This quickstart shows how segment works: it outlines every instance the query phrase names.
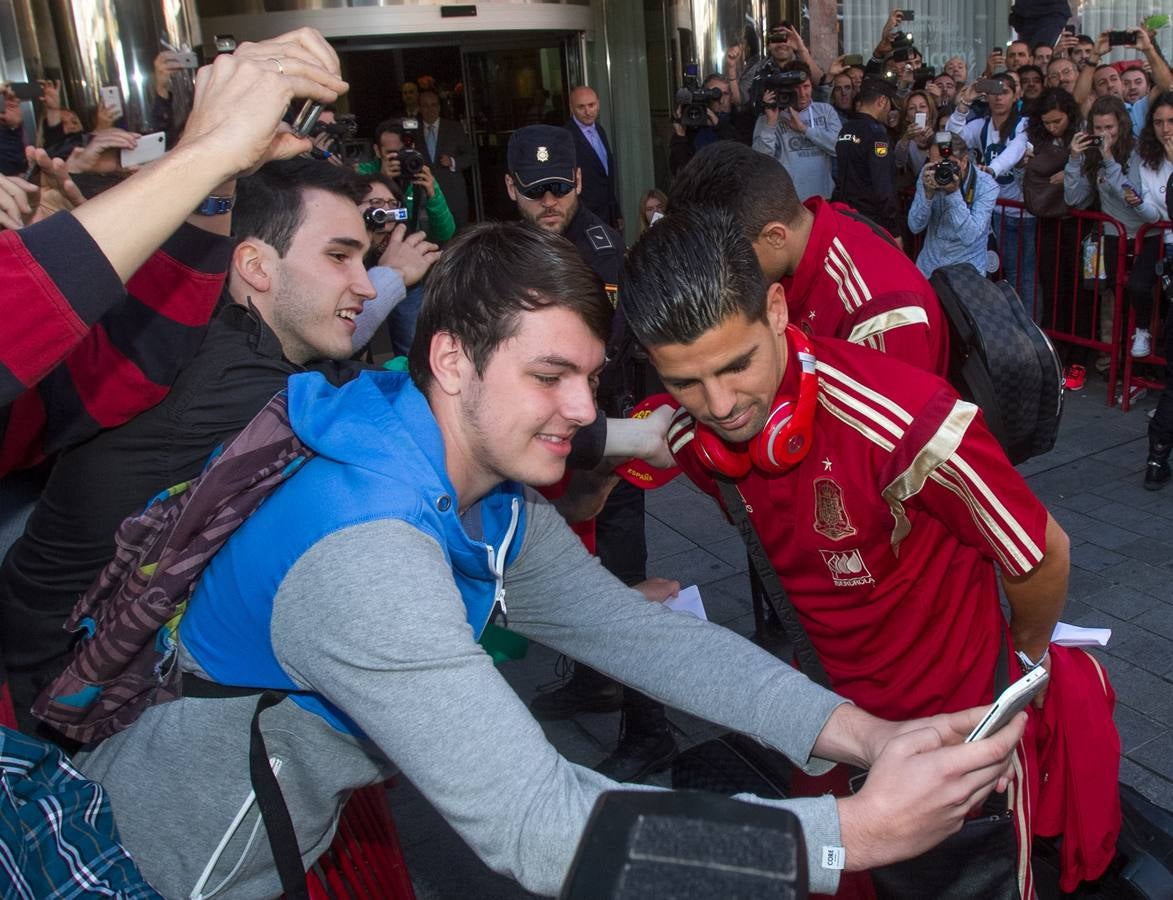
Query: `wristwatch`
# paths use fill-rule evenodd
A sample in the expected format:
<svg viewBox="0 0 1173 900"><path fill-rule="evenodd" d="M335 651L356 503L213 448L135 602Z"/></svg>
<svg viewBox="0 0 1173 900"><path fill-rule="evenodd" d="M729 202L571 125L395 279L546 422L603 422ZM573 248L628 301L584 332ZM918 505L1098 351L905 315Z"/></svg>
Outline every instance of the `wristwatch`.
<svg viewBox="0 0 1173 900"><path fill-rule="evenodd" d="M234 205L235 200L235 196L228 196L210 195L194 210L195 214L207 216L213 216L226 214L232 210Z"/></svg>

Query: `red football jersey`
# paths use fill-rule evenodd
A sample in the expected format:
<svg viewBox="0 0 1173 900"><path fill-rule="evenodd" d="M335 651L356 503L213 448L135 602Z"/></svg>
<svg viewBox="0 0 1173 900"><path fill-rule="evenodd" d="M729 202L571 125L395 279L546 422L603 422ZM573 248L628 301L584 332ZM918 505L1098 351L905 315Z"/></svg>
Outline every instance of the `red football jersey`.
<svg viewBox="0 0 1173 900"><path fill-rule="evenodd" d="M835 337L888 353L918 368L945 376L948 370L949 330L935 292L911 259L859 220L840 212L819 196L810 198L805 205L815 216L806 249L794 275L779 280L786 292L790 321L814 337Z"/></svg>
<svg viewBox="0 0 1173 900"><path fill-rule="evenodd" d="M835 690L876 715L899 720L990 703L995 669L1006 626L999 602L994 562L1010 574L1021 575L1036 567L1044 555L1047 513L986 428L977 407L962 401L948 383L889 356L832 339L813 340L818 376L818 401L811 449L797 467L777 476L754 471L738 484L753 523L822 660ZM686 446L676 455L684 470L703 489L716 496L716 485ZM791 396L797 393L797 369L790 365L783 387Z"/></svg>

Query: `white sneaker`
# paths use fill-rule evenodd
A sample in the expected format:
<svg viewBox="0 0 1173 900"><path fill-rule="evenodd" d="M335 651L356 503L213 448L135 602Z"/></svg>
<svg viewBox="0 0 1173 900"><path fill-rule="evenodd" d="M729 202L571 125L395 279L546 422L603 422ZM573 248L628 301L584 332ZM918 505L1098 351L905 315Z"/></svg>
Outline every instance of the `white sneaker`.
<svg viewBox="0 0 1173 900"><path fill-rule="evenodd" d="M1137 358L1147 357L1151 353L1152 347L1151 335L1149 329L1137 328L1133 336L1130 351L1132 357Z"/></svg>

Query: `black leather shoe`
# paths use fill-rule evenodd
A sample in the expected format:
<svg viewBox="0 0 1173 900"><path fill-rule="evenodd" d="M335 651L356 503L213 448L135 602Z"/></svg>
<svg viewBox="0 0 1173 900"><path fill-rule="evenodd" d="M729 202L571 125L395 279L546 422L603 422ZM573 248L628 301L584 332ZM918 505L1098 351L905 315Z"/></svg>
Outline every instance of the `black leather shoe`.
<svg viewBox="0 0 1173 900"><path fill-rule="evenodd" d="M575 677L559 688L539 695L531 701L530 711L537 720L558 720L572 718L582 713L606 713L618 711L622 705L623 689L621 685L608 679L588 681Z"/></svg>
<svg viewBox="0 0 1173 900"><path fill-rule="evenodd" d="M596 771L617 782L633 782L668 768L679 753L674 737L666 730L643 734L628 734L623 736L614 752L595 767Z"/></svg>
<svg viewBox="0 0 1173 900"><path fill-rule="evenodd" d="M1172 473L1169 464L1170 453L1173 448L1173 444L1163 443L1150 438L1149 454L1147 459L1143 484L1145 489L1154 491L1163 488L1170 479Z"/></svg>

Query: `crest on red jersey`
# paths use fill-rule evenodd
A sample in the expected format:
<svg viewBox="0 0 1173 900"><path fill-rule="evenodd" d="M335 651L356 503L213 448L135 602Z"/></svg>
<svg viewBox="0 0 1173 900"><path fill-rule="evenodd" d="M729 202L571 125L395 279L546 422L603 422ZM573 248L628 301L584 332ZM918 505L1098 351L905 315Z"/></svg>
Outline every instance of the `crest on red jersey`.
<svg viewBox="0 0 1173 900"><path fill-rule="evenodd" d="M841 486L831 478L816 478L813 483L815 495L815 516L814 529L829 539L835 541L857 534L857 530L851 522L846 509Z"/></svg>

